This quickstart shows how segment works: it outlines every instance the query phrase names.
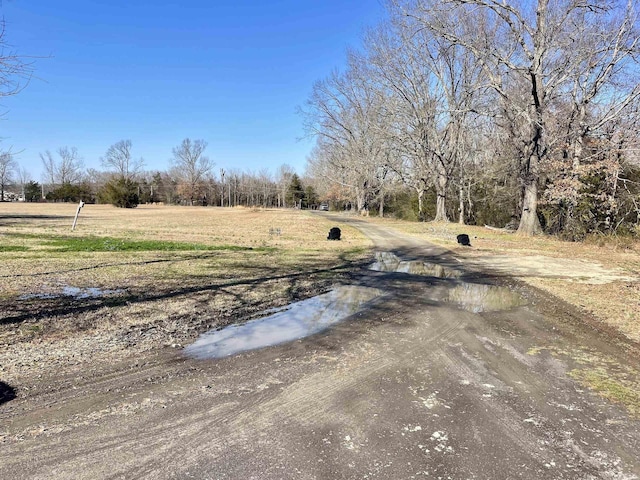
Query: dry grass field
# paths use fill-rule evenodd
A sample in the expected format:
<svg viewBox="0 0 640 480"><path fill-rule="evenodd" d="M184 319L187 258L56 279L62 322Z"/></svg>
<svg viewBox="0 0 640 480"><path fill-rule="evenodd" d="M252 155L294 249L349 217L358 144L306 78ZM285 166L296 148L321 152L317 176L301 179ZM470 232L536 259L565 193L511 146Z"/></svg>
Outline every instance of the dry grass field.
<svg viewBox="0 0 640 480"><path fill-rule="evenodd" d="M199 332L228 323L232 317L244 317L318 293L345 279L354 266L369 256L370 242L355 229L344 227L342 242L330 242L325 239L332 222L309 212L274 210L147 206L127 210L101 205L87 205L82 209L76 230L70 231L77 206L70 204L34 204L0 203L0 374L9 380L70 362L80 364L90 357L127 355L162 344L179 346L193 339Z"/></svg>
<svg viewBox="0 0 640 480"><path fill-rule="evenodd" d="M512 233L492 230L482 227L435 223L411 223L387 219L370 218L371 220L448 248L469 262L503 274L511 275L527 283L550 293L577 307L587 315L594 316L604 324L613 328L635 342L640 342L640 242L624 239L612 239L604 237L595 237L583 243L564 242L549 236L524 238ZM457 244L456 237L460 233L468 233L471 238L472 248L461 247Z"/></svg>

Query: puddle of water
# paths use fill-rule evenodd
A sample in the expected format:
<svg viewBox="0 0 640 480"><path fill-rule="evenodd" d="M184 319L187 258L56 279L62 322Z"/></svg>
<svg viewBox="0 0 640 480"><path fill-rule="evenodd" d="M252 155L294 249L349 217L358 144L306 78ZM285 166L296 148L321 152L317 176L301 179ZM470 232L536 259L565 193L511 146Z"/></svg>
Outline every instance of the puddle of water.
<svg viewBox="0 0 640 480"><path fill-rule="evenodd" d="M97 298L113 294L118 294L123 292L123 290L110 290L90 287L88 288L84 288L72 287L68 286L63 288L62 293L63 296L70 296L81 299L88 298Z"/></svg>
<svg viewBox="0 0 640 480"><path fill-rule="evenodd" d="M52 299L64 297L73 297L78 299L97 298L109 295L122 293L124 290L110 290L91 287L85 288L66 286L62 288L61 293L49 293L27 294L18 297L19 300L39 299Z"/></svg>
<svg viewBox="0 0 640 480"><path fill-rule="evenodd" d="M245 351L271 346L303 338L322 331L361 310L366 303L383 294L381 290L372 288L355 286L341 286L325 294L292 304L269 316L249 321L240 325L234 325L202 334L198 340L184 349L184 353L188 356L199 359L219 358Z"/></svg>
<svg viewBox="0 0 640 480"><path fill-rule="evenodd" d="M527 304L522 297L518 294L505 287L501 287L482 284L464 283L449 290L447 301L456 304L464 309L474 313L487 312L506 310Z"/></svg>
<svg viewBox="0 0 640 480"><path fill-rule="evenodd" d="M440 278L457 278L461 276L461 272L438 264L419 261L402 261L394 254L390 252L377 252L375 256L377 260L370 267L371 270L385 272L394 272L428 276Z"/></svg>

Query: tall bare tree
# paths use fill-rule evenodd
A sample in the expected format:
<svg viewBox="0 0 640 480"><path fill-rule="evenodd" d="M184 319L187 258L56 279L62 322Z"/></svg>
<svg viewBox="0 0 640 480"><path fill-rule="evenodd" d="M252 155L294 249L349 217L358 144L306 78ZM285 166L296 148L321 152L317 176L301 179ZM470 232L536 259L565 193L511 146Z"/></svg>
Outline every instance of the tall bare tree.
<svg viewBox="0 0 640 480"><path fill-rule="evenodd" d="M17 179L19 182L21 189L21 198L25 201L25 186L32 180L32 176L30 172L23 166L19 166L17 169Z"/></svg>
<svg viewBox="0 0 640 480"><path fill-rule="evenodd" d="M5 188L13 182L13 177L17 170L18 166L11 152L0 152L0 201L5 201Z"/></svg>
<svg viewBox="0 0 640 480"><path fill-rule="evenodd" d="M204 153L208 143L203 140L197 140L193 141L189 138L185 138L180 145L172 150L173 154L172 163L173 167L173 171L179 180L180 188L185 198L193 205L195 200L200 196L205 180L215 165Z"/></svg>
<svg viewBox="0 0 640 480"><path fill-rule="evenodd" d="M295 172L294 168L287 164L282 164L278 169L276 174L277 192L277 207L286 207L285 196L286 198L287 189Z"/></svg>
<svg viewBox="0 0 640 480"><path fill-rule="evenodd" d="M139 160L134 160L131 153L132 145L131 140L122 140L109 147L104 157L101 158L101 163L103 167L115 173L117 177L128 181L132 180L141 172L144 165L144 161L141 157Z"/></svg>
<svg viewBox="0 0 640 480"><path fill-rule="evenodd" d="M39 154L43 165L44 171L43 178L43 182L48 184L52 187L56 184L57 180L57 164L53 156L49 150L48 150L43 153Z"/></svg>
<svg viewBox="0 0 640 480"><path fill-rule="evenodd" d="M328 180L349 188L359 212L366 213L370 202L380 191L380 182L388 180L386 172L390 158L391 147L386 134L386 125L392 118L384 93L373 86L362 69L360 59L352 54L349 59L349 67L345 73L334 72L326 79L316 83L305 109L300 110L304 116L306 129L309 135L316 136L318 146L310 160L316 172L322 172Z"/></svg>
<svg viewBox="0 0 640 480"><path fill-rule="evenodd" d="M540 226L537 214L538 190L544 161L552 154L560 137L554 137L553 110L573 95L573 124L580 125L587 117L587 105L594 102L599 96L603 99L617 93L619 85L612 81L616 73L633 71L638 53L635 2L582 0L539 0L521 3L493 0L419 0L410 6L403 3L404 13L452 45L461 46L473 54L500 100L496 120L503 123L518 151L522 189L522 212L518 232L527 236L539 232ZM627 103L623 100L616 105L622 107Z"/></svg>
<svg viewBox="0 0 640 480"><path fill-rule="evenodd" d="M481 70L470 53L460 46L453 46L410 17L393 10L391 22L383 24L376 29L369 32L365 38L366 63L369 76L392 97L396 129L393 136L402 162L397 163L402 177L418 194L420 212L422 212L422 195L430 184L436 191L436 221L448 221L447 198L454 174L459 173L466 154L467 137L473 133L472 113L476 111L484 89L480 76Z"/></svg>
<svg viewBox="0 0 640 480"><path fill-rule="evenodd" d="M69 147L65 146L57 150L59 160L55 159L49 150L39 154L44 167L46 180L52 189L55 185L72 184L81 181L83 175L84 163L82 159L79 155L76 147Z"/></svg>

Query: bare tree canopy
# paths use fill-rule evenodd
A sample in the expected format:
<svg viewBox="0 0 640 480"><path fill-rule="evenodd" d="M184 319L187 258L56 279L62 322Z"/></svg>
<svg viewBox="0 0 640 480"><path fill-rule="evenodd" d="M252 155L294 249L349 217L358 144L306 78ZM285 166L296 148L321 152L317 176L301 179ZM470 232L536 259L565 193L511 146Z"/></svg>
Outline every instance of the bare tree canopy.
<svg viewBox="0 0 640 480"><path fill-rule="evenodd" d="M172 150L173 154L172 163L173 167L173 171L179 179L180 187L184 196L189 199L189 202L192 206L197 199L204 195L203 190L205 180L215 165L208 157L203 155L208 143L203 140L197 140L193 141L189 138L185 138L180 145Z"/></svg>
<svg viewBox="0 0 640 480"><path fill-rule="evenodd" d="M347 188L352 192L358 211L366 215L371 200L381 191L388 168L391 145L388 139L389 122L392 117L389 108L388 96L371 82L363 68L360 58L352 54L349 58L349 67L345 73L333 72L329 77L316 83L305 108L300 111L304 115L307 132L317 137L317 146L309 160L314 166L315 171L330 180Z"/></svg>
<svg viewBox="0 0 640 480"><path fill-rule="evenodd" d="M519 234L532 235L541 231L540 215L562 215L562 229L595 213L579 213L586 203L599 210L600 222L608 229L621 211L615 200L621 185L628 186L636 182L619 174L634 157L640 142L636 127L640 101L640 32L637 0L536 0L523 2L491 0L388 0L388 20L366 34L361 51L349 54L346 72L332 74L315 84L303 113L308 133L316 137L316 146L309 160L309 169L337 186L350 190L349 196L361 205L360 195L369 189L378 203L384 203L384 190L399 178L418 195L418 213L423 219L423 194L430 193L429 218L446 222L453 214L450 197L456 198L460 223L478 203L471 192L476 187L482 202L491 201L490 188L476 184L495 181L493 192L512 191L508 214L517 219ZM598 193L593 193L595 178L602 178ZM629 192L630 203L637 204Z"/></svg>
<svg viewBox="0 0 640 480"><path fill-rule="evenodd" d="M132 144L132 140L122 140L109 147L104 157L101 158L101 163L104 168L114 172L117 176L126 180L131 180L141 172L145 162L142 158L138 160L133 160L131 154Z"/></svg>
<svg viewBox="0 0 640 480"><path fill-rule="evenodd" d="M76 183L80 181L83 175L84 163L78 152L76 147L69 147L65 146L56 150L60 159L56 161L49 150L39 154L44 167L46 180L50 186Z"/></svg>
<svg viewBox="0 0 640 480"><path fill-rule="evenodd" d="M14 95L21 91L28 83L31 78L33 70L31 62L26 61L24 56L18 55L11 47L8 43L6 37L5 23L4 19L0 19L0 97L4 97Z"/></svg>
<svg viewBox="0 0 640 480"><path fill-rule="evenodd" d="M540 231L537 207L540 181L545 162L554 154L559 145L568 143L578 158L581 154L581 145L589 132L597 132L602 126L616 117L637 98L640 88L636 77L639 37L635 2L566 0L561 1L541 0L530 2L500 2L492 0L419 0L414 3L395 2L396 11L415 22L415 31L428 30L453 47L462 47L473 55L496 95L498 108L491 112L507 131L519 158L523 196L519 233L530 235Z"/></svg>

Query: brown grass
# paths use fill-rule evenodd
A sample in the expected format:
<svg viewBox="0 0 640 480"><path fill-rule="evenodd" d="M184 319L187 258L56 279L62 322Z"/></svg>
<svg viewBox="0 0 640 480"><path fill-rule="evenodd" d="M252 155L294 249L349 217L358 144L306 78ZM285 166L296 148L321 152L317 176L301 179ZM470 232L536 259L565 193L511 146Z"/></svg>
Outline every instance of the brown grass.
<svg viewBox="0 0 640 480"><path fill-rule="evenodd" d="M28 204L0 203L0 245L28 247L26 252L1 252L0 276L5 279L2 297L47 292L52 285L65 284L80 287L114 288L163 282L188 281L196 277L219 278L250 278L283 270L329 267L339 262L341 258L360 253L369 243L358 231L344 226L342 242L328 242L325 237L332 224L324 219L301 211L145 206L134 209L122 209L101 205L88 205L82 210L77 228L73 233L70 228L76 206L69 204ZM157 240L192 243L213 246L237 246L255 249L246 251L112 252L58 252L46 248L38 238L26 238L22 235L87 237L94 236L112 237L130 240Z"/></svg>

